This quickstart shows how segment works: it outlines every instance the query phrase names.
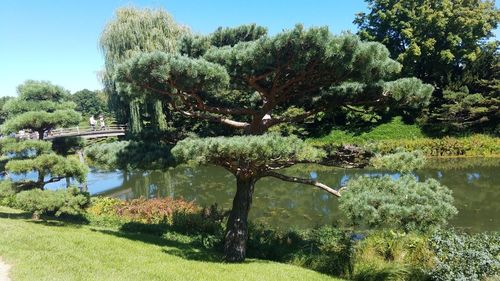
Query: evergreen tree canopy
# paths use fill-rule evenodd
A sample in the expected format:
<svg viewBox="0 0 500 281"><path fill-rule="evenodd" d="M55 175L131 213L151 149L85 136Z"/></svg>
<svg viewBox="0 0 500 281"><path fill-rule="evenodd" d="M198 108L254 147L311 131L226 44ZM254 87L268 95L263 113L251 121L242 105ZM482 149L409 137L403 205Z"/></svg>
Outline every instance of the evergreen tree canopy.
<svg viewBox="0 0 500 281"><path fill-rule="evenodd" d="M17 183L17 190L30 189L35 187L43 189L46 184L58 181L65 178L74 178L81 183L85 182L88 171L88 167L75 158L68 158L55 154L52 150L52 143L40 140L18 140L7 138L0 143L1 154L9 158L5 166L5 170L9 173L16 173L25 174L34 171L38 173L38 180ZM45 175L50 175L50 178L45 179Z"/></svg>
<svg viewBox="0 0 500 281"><path fill-rule="evenodd" d="M34 187L43 189L46 184L66 178L75 178L81 183L85 182L88 169L85 164L80 163L78 159L68 158L55 154L52 148L52 143L43 141L45 132L55 128L77 125L82 117L74 110L75 104L69 101L69 93L61 87L54 85L49 82L29 80L18 87L19 97L8 101L3 108L8 117L2 126L3 132L16 132L20 130L32 130L38 133L39 140L18 140L10 138L3 139L0 143L1 154L7 158L5 168L8 173L20 173L25 174L33 171L38 173L38 180L18 183L18 190L34 188ZM44 178L50 174L50 179Z"/></svg>
<svg viewBox="0 0 500 281"><path fill-rule="evenodd" d="M499 51L500 41L494 41L481 46L481 52L478 58L465 69L459 82L455 85L451 85L447 90L443 91L442 103L440 107L430 112L426 117L426 124L429 129L438 130L439 133L462 133L466 130L483 131L500 133L500 53Z"/></svg>
<svg viewBox="0 0 500 281"><path fill-rule="evenodd" d="M288 176L275 171L300 162L328 163L333 164L345 163L344 159L356 159L353 150L337 156L337 161L320 161L328 154L304 143L295 137L284 138L264 134L275 125L299 122L320 112L336 110L345 105L371 105L377 107L396 105L417 107L428 103L433 87L413 78L394 79L401 69L400 64L390 58L388 50L380 43L364 42L354 35L333 36L326 27L305 29L300 24L292 29L273 36L267 36L257 31L255 40L249 41L247 36L242 36L241 29L253 29L249 26L215 32L229 39L225 40L218 38L215 42L229 42L220 47L212 46L204 52L196 51L195 57L173 53L155 52L138 54L116 68L114 79L120 94L129 95L164 96L170 107L186 116L221 123L237 130L246 135L226 138L189 139L178 143L172 152L182 161L190 160L201 163L210 163L222 166L233 173L237 180L237 189L228 223L225 245L226 261L244 261L247 236L247 221L255 182L263 177L270 176L286 181L310 184L340 197L340 192L314 180ZM183 39L184 43L203 42L203 38L194 36L193 40ZM234 38L242 38L237 44Z"/></svg>
<svg viewBox="0 0 500 281"><path fill-rule="evenodd" d="M43 134L52 129L59 127L63 127L74 126L78 124L81 118L80 114L73 110L57 110L53 112L39 111L31 111L23 113L7 120L3 125L3 130L6 132L16 132L23 129L30 129L39 133L39 138L43 140Z"/></svg>
<svg viewBox="0 0 500 281"><path fill-rule="evenodd" d="M446 225L449 219L457 214L457 210L453 205L454 200L450 189L442 185L437 180L429 179L419 183L412 174L405 174L395 180L388 175L372 178L366 176L353 179L348 182L345 191L340 199L339 207L353 225L367 226L373 228L391 227L408 231L430 231Z"/></svg>
<svg viewBox="0 0 500 281"><path fill-rule="evenodd" d="M70 158L66 158L62 156L51 153L49 154L43 154L33 159L13 160L9 161L6 165L6 170L15 173L22 173L24 174L34 170L34 171L41 172L44 174L50 174L52 178L44 182L44 185L51 182L57 181L63 178L70 177L74 178L80 182L85 182L86 177L89 169L82 163L80 163L78 159Z"/></svg>
<svg viewBox="0 0 500 281"><path fill-rule="evenodd" d="M395 179L389 175L372 177L368 176L363 176L350 180L344 190L339 207L351 224L372 227L391 227L407 231L429 231L446 225L449 219L457 213L457 209L453 205L453 197L450 190L445 186L440 184L437 180L429 179L419 182L417 177L411 174L415 169L423 168L425 161L423 153L419 151L410 152L400 151L393 154L376 156L370 161L375 168L381 168L400 172L400 176Z"/></svg>
<svg viewBox="0 0 500 281"><path fill-rule="evenodd" d="M335 110L342 105L370 104L376 106L384 106L395 101L399 104L427 104L433 88L415 79L404 79L388 82L383 81L396 75L400 69L400 65L389 57L387 49L381 44L361 41L354 35L332 36L326 28L316 28L305 30L299 25L295 29L270 37L263 37L255 41L239 43L232 47L212 48L201 58L195 59L175 54L157 52L140 54L127 62L117 69L115 80L122 92L131 94L144 93L152 95L163 95L171 98L170 104L185 115L214 120L236 128L244 129L251 134L262 133L272 126L280 123L298 121L322 111ZM246 97L247 102L244 106L224 107L219 105L227 102L223 99L230 95ZM279 117L282 113L293 106L303 109L303 113L287 118ZM222 100L217 105L210 105L205 101L218 98ZM266 114L275 115L270 119L263 119Z"/></svg>
<svg viewBox="0 0 500 281"><path fill-rule="evenodd" d="M81 118L80 114L74 111L75 105L73 102L69 101L70 97L69 92L59 86L54 85L49 82L28 80L17 88L19 96L6 102L2 110L7 114L8 120L2 125L2 131L10 133L25 129L30 129L39 133L39 139L43 139L45 132L58 127L64 127L77 125Z"/></svg>

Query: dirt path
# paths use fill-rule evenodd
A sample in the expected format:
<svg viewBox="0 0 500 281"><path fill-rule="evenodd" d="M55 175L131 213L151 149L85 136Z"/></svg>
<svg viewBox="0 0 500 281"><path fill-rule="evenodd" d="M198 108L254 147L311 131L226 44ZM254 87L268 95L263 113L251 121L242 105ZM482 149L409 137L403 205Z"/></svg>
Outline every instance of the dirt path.
<svg viewBox="0 0 500 281"><path fill-rule="evenodd" d="M9 271L10 267L11 266L7 264L2 261L1 256L0 259L0 281L11 281L11 280L8 276Z"/></svg>

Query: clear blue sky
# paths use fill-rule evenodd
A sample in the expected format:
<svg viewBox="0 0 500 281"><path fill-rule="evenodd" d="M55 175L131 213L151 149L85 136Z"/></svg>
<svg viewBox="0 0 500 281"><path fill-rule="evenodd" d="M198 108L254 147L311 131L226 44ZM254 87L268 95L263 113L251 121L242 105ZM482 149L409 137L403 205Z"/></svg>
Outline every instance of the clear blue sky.
<svg viewBox="0 0 500 281"><path fill-rule="evenodd" d="M254 0L250 1L224 0L138 0L130 1L110 0L1 0L0 5L0 96L16 96L16 86L28 79L47 80L64 87L73 92L86 88L93 90L102 88L96 74L103 68L103 58L98 46L98 40L103 27L113 16L114 12L118 7L125 6L147 7L151 8L162 7L171 13L177 22L190 26L193 31L206 34L221 26L234 26L247 23L255 23L268 27L271 34L293 27L295 23L302 23L306 26L329 26L331 31L335 33L348 30L355 31L356 27L352 23L355 13L366 10L366 6L363 0ZM495 0L498 7L500 0Z"/></svg>

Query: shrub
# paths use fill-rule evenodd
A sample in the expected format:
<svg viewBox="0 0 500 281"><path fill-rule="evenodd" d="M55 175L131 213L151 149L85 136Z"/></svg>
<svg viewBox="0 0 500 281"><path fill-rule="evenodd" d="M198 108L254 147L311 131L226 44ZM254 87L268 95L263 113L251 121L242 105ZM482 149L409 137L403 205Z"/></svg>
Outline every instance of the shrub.
<svg viewBox="0 0 500 281"><path fill-rule="evenodd" d="M200 210L194 203L185 201L181 199L173 199L169 197L165 198L149 199L135 199L125 202L117 207L117 215L130 220L131 221L152 224L163 223L172 224L174 215L181 214L193 214Z"/></svg>
<svg viewBox="0 0 500 281"><path fill-rule="evenodd" d="M496 233L488 234L484 233L472 235L448 231L436 233L432 238L430 243L436 255L436 265L430 272L433 279L438 281L451 280L457 280L478 281L486 279L494 279L496 275L500 275L500 233Z"/></svg>
<svg viewBox="0 0 500 281"><path fill-rule="evenodd" d="M377 231L369 235L355 246L355 262L353 279L362 281L377 280L405 280L412 281L428 279L427 270L431 268L433 263L434 254L428 243L428 237L413 233L408 234L391 231Z"/></svg>
<svg viewBox="0 0 500 281"><path fill-rule="evenodd" d="M123 201L119 199L106 197L92 198L92 202L87 211L89 218L94 224L121 227L123 231L159 234L164 232L168 229L177 231L183 233L200 233L207 236L203 239L216 240L221 239L223 235L223 220L228 214L222 210L218 208L216 204L206 208L200 208L192 202L188 202L181 199L164 198L152 199L136 199L127 201Z"/></svg>
<svg viewBox="0 0 500 281"><path fill-rule="evenodd" d="M62 190L43 190L37 189L19 192L16 196L16 207L29 212L33 213L33 217L36 218L43 214L47 214L59 216L62 214L74 215L78 215L82 213L84 209L89 203L89 194L85 192L80 192L77 188L72 187Z"/></svg>
<svg viewBox="0 0 500 281"><path fill-rule="evenodd" d="M117 209L124 201L121 200L116 198L108 197L92 197L90 206L87 208L87 212L93 215L98 216L117 216Z"/></svg>
<svg viewBox="0 0 500 281"><path fill-rule="evenodd" d="M362 176L349 181L345 190L339 200L340 209L346 217L350 224L377 228L392 227L406 231L428 231L445 225L450 218L458 212L453 205L453 198L449 189L433 179L429 179L420 183L412 174L402 175L399 179L393 180L390 176L372 177Z"/></svg>
<svg viewBox="0 0 500 281"><path fill-rule="evenodd" d="M1 181L0 182L0 205L11 207L13 207L15 203L15 190L13 184L10 180L3 180Z"/></svg>
<svg viewBox="0 0 500 281"><path fill-rule="evenodd" d="M345 232L332 227L325 226L309 231L306 235L307 247L292 255L291 262L293 264L302 266L321 272L333 275L342 276L349 276L352 272L353 267L352 260L352 242L349 235Z"/></svg>
<svg viewBox="0 0 500 281"><path fill-rule="evenodd" d="M422 150L426 156L496 156L500 155L500 139L485 135L478 134L467 137L458 138L454 137L434 138L426 138L402 140L385 140L367 145L370 149L383 154L392 152L398 147L409 151L418 150Z"/></svg>
<svg viewBox="0 0 500 281"><path fill-rule="evenodd" d="M371 159L371 164L376 168L382 168L387 169L392 171L396 171L404 173L408 173L414 170L422 168L425 164L425 160L424 156L421 151L418 150L409 152L403 151L398 151L398 152L386 155L378 155Z"/></svg>
<svg viewBox="0 0 500 281"><path fill-rule="evenodd" d="M256 258L267 259L281 262L285 262L308 268L325 273L340 276L348 276L352 271L351 255L352 253L352 241L347 233L338 229L329 226L325 226L315 229L299 231L296 230L284 231L266 229L260 226L252 226L249 232L248 249L248 256Z"/></svg>

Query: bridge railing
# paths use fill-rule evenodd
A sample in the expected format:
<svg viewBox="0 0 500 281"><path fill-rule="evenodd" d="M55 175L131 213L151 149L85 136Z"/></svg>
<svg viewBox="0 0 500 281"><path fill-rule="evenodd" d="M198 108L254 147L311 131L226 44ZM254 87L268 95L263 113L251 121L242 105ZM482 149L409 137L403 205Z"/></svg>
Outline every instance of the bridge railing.
<svg viewBox="0 0 500 281"><path fill-rule="evenodd" d="M127 125L121 124L111 124L102 128L99 126L92 127L90 126L78 126L66 128L60 128L52 130L47 133L47 137L78 135L94 134L114 132L125 132L127 129Z"/></svg>

